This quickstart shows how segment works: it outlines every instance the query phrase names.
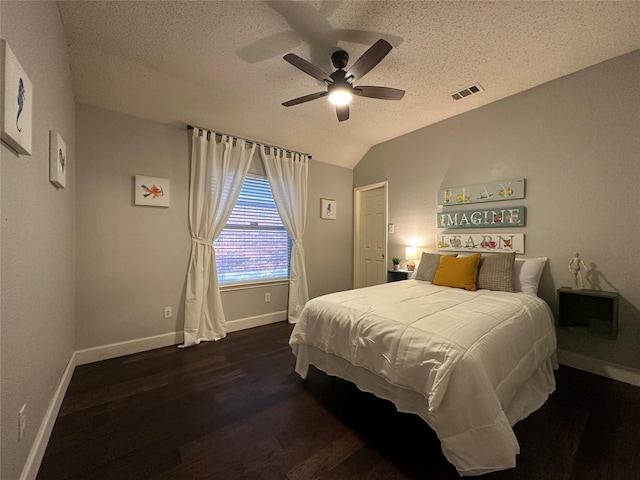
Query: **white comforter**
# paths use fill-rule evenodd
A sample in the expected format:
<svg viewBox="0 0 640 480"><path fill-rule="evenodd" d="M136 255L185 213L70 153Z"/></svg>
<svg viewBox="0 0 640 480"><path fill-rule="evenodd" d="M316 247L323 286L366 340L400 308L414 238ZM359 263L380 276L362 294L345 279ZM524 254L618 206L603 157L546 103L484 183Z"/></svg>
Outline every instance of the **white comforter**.
<svg viewBox="0 0 640 480"><path fill-rule="evenodd" d="M481 290L475 292L436 286L415 279L331 294L316 298L307 303L291 335L290 344L297 358L296 371L305 378L311 363L331 375L336 375L354 382L362 389L392 401L399 410L418 414L432 427L440 439L444 454L461 475L475 475L513 467L519 447L511 426L541 406L555 387L554 375L556 342L553 318L547 304L539 298L527 294Z"/></svg>

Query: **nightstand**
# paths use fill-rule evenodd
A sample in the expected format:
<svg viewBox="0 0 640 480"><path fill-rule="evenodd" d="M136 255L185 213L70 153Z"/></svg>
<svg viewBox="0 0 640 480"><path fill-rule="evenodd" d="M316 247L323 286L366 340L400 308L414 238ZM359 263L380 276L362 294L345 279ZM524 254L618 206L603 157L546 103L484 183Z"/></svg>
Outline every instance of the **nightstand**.
<svg viewBox="0 0 640 480"><path fill-rule="evenodd" d="M392 282L406 280L410 277L409 276L413 273L412 271L404 270L388 270L387 277L387 283Z"/></svg>
<svg viewBox="0 0 640 480"><path fill-rule="evenodd" d="M617 338L618 322L618 307L619 293L585 289L575 290L568 287L562 287L558 289L559 320L559 327L572 331L593 334L613 339Z"/></svg>

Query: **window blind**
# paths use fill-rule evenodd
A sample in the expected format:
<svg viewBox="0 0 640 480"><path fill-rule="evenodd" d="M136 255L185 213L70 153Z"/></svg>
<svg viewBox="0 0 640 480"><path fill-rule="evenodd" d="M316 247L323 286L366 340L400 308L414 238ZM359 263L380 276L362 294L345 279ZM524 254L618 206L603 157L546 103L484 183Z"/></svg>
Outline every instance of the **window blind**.
<svg viewBox="0 0 640 480"><path fill-rule="evenodd" d="M234 209L223 231L214 242L219 284L262 280L288 278L292 244L278 214L268 180L260 177L247 176Z"/></svg>

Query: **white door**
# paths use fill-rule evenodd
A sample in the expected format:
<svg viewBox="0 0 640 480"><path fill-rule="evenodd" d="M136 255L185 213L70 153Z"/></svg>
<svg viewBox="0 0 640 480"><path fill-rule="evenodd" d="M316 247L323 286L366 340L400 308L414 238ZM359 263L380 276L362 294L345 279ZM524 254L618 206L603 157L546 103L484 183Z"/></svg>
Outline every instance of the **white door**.
<svg viewBox="0 0 640 480"><path fill-rule="evenodd" d="M387 241L387 187L386 183L357 188L355 192L355 243L354 288L357 288L385 283L387 278L387 263L386 259Z"/></svg>

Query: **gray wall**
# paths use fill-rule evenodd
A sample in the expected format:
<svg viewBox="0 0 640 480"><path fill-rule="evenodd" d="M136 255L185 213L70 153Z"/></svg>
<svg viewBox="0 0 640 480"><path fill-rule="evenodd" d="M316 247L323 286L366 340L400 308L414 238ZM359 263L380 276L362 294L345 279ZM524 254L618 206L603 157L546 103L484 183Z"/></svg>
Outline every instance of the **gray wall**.
<svg viewBox="0 0 640 480"><path fill-rule="evenodd" d="M1 269L0 322L0 470L2 478L19 478L50 403L74 351L182 330L184 286L190 243L187 227L188 169L189 140L185 130L90 107L74 105L66 42L55 2L0 2L1 30L34 85L33 155L19 156L4 145L0 146ZM352 214L352 170L311 161L309 183L309 210L305 240L311 296L351 288ZM273 287L271 304L264 304L262 290L226 292L222 299L230 321L286 309L286 289ZM171 178L171 208L134 207L132 178L136 173ZM49 183L49 130L59 130L67 145L67 188L59 190ZM319 197L336 198L340 207L338 221L319 220ZM18 411L26 403L27 425L24 439L18 443ZM174 307L174 317L165 321L161 309L169 305Z"/></svg>
<svg viewBox="0 0 640 480"><path fill-rule="evenodd" d="M309 171L309 182L307 220L304 239L305 254L310 298L337 291L351 289L353 285L353 171L325 163L311 161ZM337 211L335 220L325 220L320 218L320 198L336 199Z"/></svg>
<svg viewBox="0 0 640 480"><path fill-rule="evenodd" d="M556 288L572 284L567 265L576 251L599 272L603 289L619 291L621 296L619 333L617 340L590 337L559 331L559 347L583 355L634 368L640 368L640 292L638 285L640 222L640 97L634 93L640 84L640 51L636 51L376 146L354 168L354 187L389 180L389 221L395 224L395 234L389 234L389 256L400 254L410 238L419 237L426 248L435 251L436 194L439 189L518 177L527 178L526 199L503 204L527 206L527 226L517 231L525 234L526 256L549 256L549 262L544 272L539 293L557 313Z"/></svg>
<svg viewBox="0 0 640 480"><path fill-rule="evenodd" d="M77 248L76 289L77 338L76 350L178 331L182 328L183 292L190 246L187 218L188 184L188 170L187 155L189 143L186 131L109 111L77 104L77 162L76 173L78 201L76 207ZM134 205L133 178L136 174L170 178L170 208L163 208ZM163 319L163 306L173 306L174 318Z"/></svg>
<svg viewBox="0 0 640 480"><path fill-rule="evenodd" d="M2 478L15 479L19 477L50 401L74 350L74 248L75 146L74 105L66 44L56 3L0 2L0 29L33 84L33 150L31 156L18 155L4 145L0 146L1 166L1 265L0 364L1 446L0 469ZM59 130L67 146L67 188L59 190L49 183L49 130ZM26 403L26 433L22 442L18 442L18 410Z"/></svg>
<svg viewBox="0 0 640 480"><path fill-rule="evenodd" d="M84 105L77 105L77 182L78 188L77 221L77 336L76 349L83 349L174 332L182 330L185 276L191 247L187 219L188 211L189 135L187 130ZM310 292L311 296L351 288L352 214L352 171L311 160L309 171L309 197L307 227L304 241ZM223 292L223 304L228 322L256 317L287 310L287 286L270 286ZM171 204L169 208L134 206L132 178L135 174L170 178L171 184ZM339 206L338 221L328 221L319 219L320 196L335 198ZM173 306L175 318L164 320L163 306ZM264 303L265 291L273 293L271 303Z"/></svg>

